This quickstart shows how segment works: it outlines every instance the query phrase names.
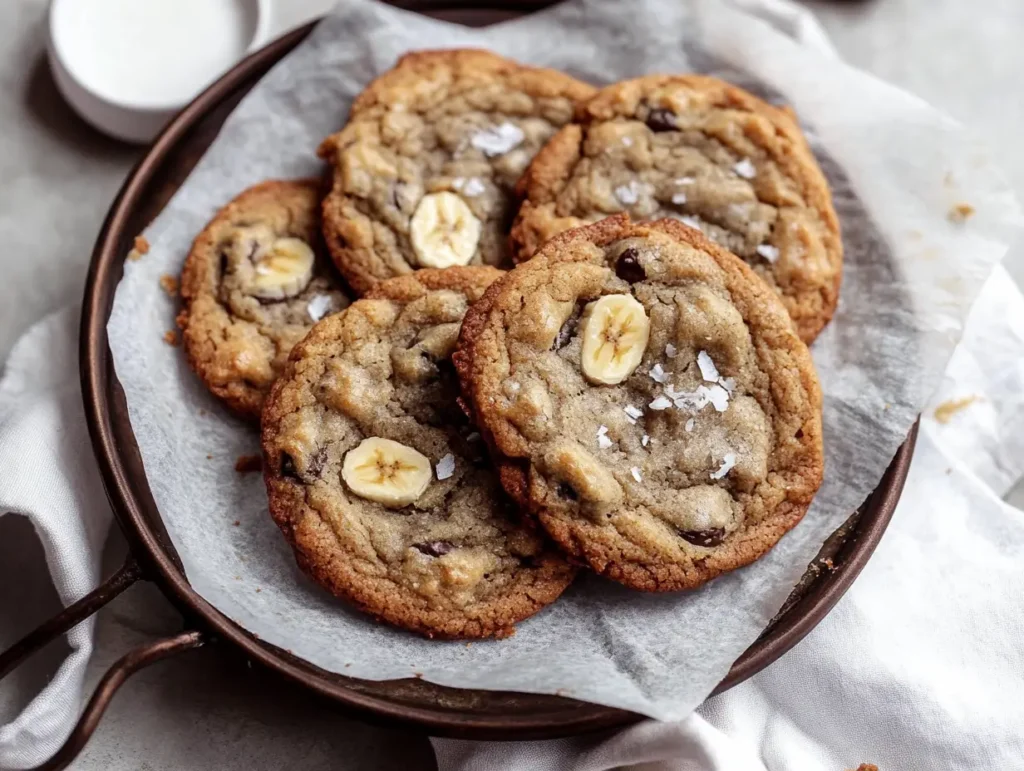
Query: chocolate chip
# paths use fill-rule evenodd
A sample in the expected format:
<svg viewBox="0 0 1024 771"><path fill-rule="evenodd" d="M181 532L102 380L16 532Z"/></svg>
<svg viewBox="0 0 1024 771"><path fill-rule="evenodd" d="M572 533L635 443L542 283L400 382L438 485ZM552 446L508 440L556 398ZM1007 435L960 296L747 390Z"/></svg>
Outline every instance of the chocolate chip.
<svg viewBox="0 0 1024 771"><path fill-rule="evenodd" d="M636 283L646 278L646 273L639 261L639 254L637 250L633 248L628 248L621 253L616 263L616 275L629 283Z"/></svg>
<svg viewBox="0 0 1024 771"><path fill-rule="evenodd" d="M677 129L676 116L673 112L665 108L655 108L650 110L645 124L654 132L661 132L675 130Z"/></svg>
<svg viewBox="0 0 1024 771"><path fill-rule="evenodd" d="M795 435L795 438L800 439L802 439L804 435L803 429L801 428L799 429L798 429Z"/></svg>
<svg viewBox="0 0 1024 771"><path fill-rule="evenodd" d="M455 545L448 541L442 540L413 544L413 548L428 556L435 557L440 557L448 553L454 549Z"/></svg>
<svg viewBox="0 0 1024 771"><path fill-rule="evenodd" d="M327 458L327 447L320 447L315 455L310 460L307 465L307 473L309 476L318 477L326 462Z"/></svg>
<svg viewBox="0 0 1024 771"><path fill-rule="evenodd" d="M557 486L556 491L559 496L568 500L577 501L579 498L578 494L572 486L564 482L562 482Z"/></svg>
<svg viewBox="0 0 1024 771"><path fill-rule="evenodd" d="M578 303L573 312L559 330L551 350L559 350L569 344L572 338L576 333L583 310L583 304Z"/></svg>
<svg viewBox="0 0 1024 771"><path fill-rule="evenodd" d="M710 528L710 529L695 531L687 531L679 530L679 535L688 542L694 545L705 547L713 547L721 544L725 537L725 528Z"/></svg>
<svg viewBox="0 0 1024 771"><path fill-rule="evenodd" d="M280 456L280 470L279 475L284 478L289 478L297 481L301 481L296 468L293 458L287 453L282 452Z"/></svg>

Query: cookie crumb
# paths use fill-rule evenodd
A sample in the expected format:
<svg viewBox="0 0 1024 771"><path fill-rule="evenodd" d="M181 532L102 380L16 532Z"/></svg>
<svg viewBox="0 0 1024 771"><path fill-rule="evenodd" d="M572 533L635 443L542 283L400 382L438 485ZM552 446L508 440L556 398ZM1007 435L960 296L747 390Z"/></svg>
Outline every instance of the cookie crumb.
<svg viewBox="0 0 1024 771"><path fill-rule="evenodd" d="M207 460L213 459L214 456L211 454L207 454L206 457Z"/></svg>
<svg viewBox="0 0 1024 771"><path fill-rule="evenodd" d="M351 665L351 663L347 663L343 666L345 666L345 668L349 668Z"/></svg>
<svg viewBox="0 0 1024 771"><path fill-rule="evenodd" d="M413 672L415 678L421 679L424 677L423 673L419 672Z"/></svg>
<svg viewBox="0 0 1024 771"><path fill-rule="evenodd" d="M855 769L850 771L879 771L878 766L874 764L862 763Z"/></svg>
<svg viewBox="0 0 1024 771"><path fill-rule="evenodd" d="M954 176L952 172L948 172L944 175L943 182L944 186L948 188L955 186L955 181Z"/></svg>
<svg viewBox="0 0 1024 771"><path fill-rule="evenodd" d="M262 590L261 588L257 587L255 590L256 593L260 593Z"/></svg>
<svg viewBox="0 0 1024 771"><path fill-rule="evenodd" d="M262 470L262 456L258 455L242 455L237 458L234 468L237 473L244 473L257 472Z"/></svg>
<svg viewBox="0 0 1024 771"><path fill-rule="evenodd" d="M240 520L235 520L232 524L237 527L240 526Z"/></svg>
<svg viewBox="0 0 1024 771"><path fill-rule="evenodd" d="M472 647L472 643L470 642L465 643L465 645L467 649Z"/></svg>
<svg viewBox="0 0 1024 771"><path fill-rule="evenodd" d="M130 261L138 261L144 255L148 253L150 246L147 240L142 236L140 235L135 237L132 248L127 257Z"/></svg>
<svg viewBox="0 0 1024 771"><path fill-rule="evenodd" d="M178 279L174 276L167 274L163 274L159 280L160 285L165 292L172 298L178 296L179 286Z"/></svg>
<svg viewBox="0 0 1024 771"><path fill-rule="evenodd" d="M835 571L836 569L833 562L832 558L826 558L822 560L822 564L831 571Z"/></svg>
<svg viewBox="0 0 1024 771"><path fill-rule="evenodd" d="M942 424L948 424L954 415L963 410L978 400L978 396L973 395L957 399L947 400L935 408L934 412L934 416L937 421Z"/></svg>
<svg viewBox="0 0 1024 771"><path fill-rule="evenodd" d="M163 341L168 345L172 347L177 347L181 344L179 338L177 331L173 330L168 330L163 336Z"/></svg>
<svg viewBox="0 0 1024 771"><path fill-rule="evenodd" d="M946 216L952 223L960 224L964 222L976 213L975 208L969 204L965 203L961 203L952 207Z"/></svg>

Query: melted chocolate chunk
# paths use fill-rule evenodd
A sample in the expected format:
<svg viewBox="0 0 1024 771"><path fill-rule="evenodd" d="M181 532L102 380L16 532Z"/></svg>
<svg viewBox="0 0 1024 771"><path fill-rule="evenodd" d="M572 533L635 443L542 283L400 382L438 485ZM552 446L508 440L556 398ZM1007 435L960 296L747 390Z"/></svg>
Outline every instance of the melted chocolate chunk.
<svg viewBox="0 0 1024 771"><path fill-rule="evenodd" d="M621 254L616 263L615 270L618 277L632 284L642 281L646 278L646 273L639 261L639 254L637 250L633 248L627 248Z"/></svg>
<svg viewBox="0 0 1024 771"><path fill-rule="evenodd" d="M662 132L676 130L677 128L676 116L673 112L665 108L655 108L650 110L645 124L654 132Z"/></svg>
<svg viewBox="0 0 1024 771"><path fill-rule="evenodd" d="M413 548L428 556L435 557L440 557L448 553L454 549L455 545L448 541L442 540L413 544Z"/></svg>
<svg viewBox="0 0 1024 771"><path fill-rule="evenodd" d="M679 530L679 535L685 540L693 545L705 547L713 547L722 543L725 537L725 528L710 528L710 529L695 531L687 531Z"/></svg>
<svg viewBox="0 0 1024 771"><path fill-rule="evenodd" d="M288 478L297 481L301 481L299 476L293 459L289 454L282 452L280 456L280 466L279 475L284 478Z"/></svg>
<svg viewBox="0 0 1024 771"><path fill-rule="evenodd" d="M320 474L327 459L327 451L326 447L321 447L311 459L307 465L307 473L309 476L318 477Z"/></svg>
<svg viewBox="0 0 1024 771"><path fill-rule="evenodd" d="M560 329L553 344L552 349L556 351L566 346L571 340L576 333L583 310L584 305L579 302L573 312Z"/></svg>
<svg viewBox="0 0 1024 771"><path fill-rule="evenodd" d="M574 501L580 500L578 494L572 486L563 482L558 485L556 489L557 494L562 498Z"/></svg>

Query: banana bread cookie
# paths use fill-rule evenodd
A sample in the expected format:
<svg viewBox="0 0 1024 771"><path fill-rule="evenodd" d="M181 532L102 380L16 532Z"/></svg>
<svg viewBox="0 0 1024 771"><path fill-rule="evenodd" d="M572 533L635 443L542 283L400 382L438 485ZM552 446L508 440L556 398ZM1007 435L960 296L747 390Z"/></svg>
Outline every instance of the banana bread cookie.
<svg viewBox="0 0 1024 771"><path fill-rule="evenodd" d="M572 116L575 102L595 92L592 87L554 70L527 67L480 49L413 52L401 58L393 69L373 81L354 103L347 126L324 141L318 152L332 168L332 187L323 204L324 235L337 266L356 290L363 293L377 281L424 267L442 268L454 265L480 264L509 267L507 233L513 216L513 187L536 152Z"/></svg>
<svg viewBox="0 0 1024 771"><path fill-rule="evenodd" d="M320 584L375 617L431 637L456 638L505 637L513 632L513 624L554 601L572 580L574 569L535 530L520 523L513 504L503 493L479 435L457 407L458 383L449 359L466 309L501 272L493 268L479 266L422 271L378 284L371 295L321 323L294 350L287 369L273 389L263 416L264 471L273 517L293 547L300 565Z"/></svg>
<svg viewBox="0 0 1024 771"><path fill-rule="evenodd" d="M258 422L264 398L292 348L320 318L348 306L348 298L322 247L318 217L319 183L315 180L267 181L245 191L220 210L195 240L184 266L180 289L184 305L178 319L189 364L211 391L242 416Z"/></svg>
<svg viewBox="0 0 1024 771"><path fill-rule="evenodd" d="M495 284L467 315L454 359L468 406L491 449L505 488L569 554L616 581L645 591L689 589L759 558L802 518L822 480L821 394L808 349L795 333L780 300L741 260L707 240L700 232L672 220L633 225L625 215L561 234Z"/></svg>
<svg viewBox="0 0 1024 771"><path fill-rule="evenodd" d="M838 298L843 251L828 185L792 115L718 79L693 75L667 76L653 75L608 86L578 108L575 121L561 129L534 159L516 190L524 200L511 234L515 260L526 260L553 234L619 212L628 212L635 221L671 217L697 229L744 260L780 294L805 343L812 341L833 315Z"/></svg>

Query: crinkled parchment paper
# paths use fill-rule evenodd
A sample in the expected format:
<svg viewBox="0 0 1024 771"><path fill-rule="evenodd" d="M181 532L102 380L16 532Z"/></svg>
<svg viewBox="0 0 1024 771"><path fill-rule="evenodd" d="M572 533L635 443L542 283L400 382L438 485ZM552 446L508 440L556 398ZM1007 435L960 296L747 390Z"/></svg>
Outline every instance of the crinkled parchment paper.
<svg viewBox="0 0 1024 771"><path fill-rule="evenodd" d="M192 175L146 233L152 249L141 261L126 263L109 326L110 345L155 499L193 587L219 610L259 636L327 670L367 679L422 677L448 686L558 693L667 719L682 717L700 703L773 616L826 537L851 514L872 490L930 394L937 388L975 293L1018 232L1018 206L987 153L973 144L961 126L916 98L849 67L821 47L802 43L821 33L771 0L715 0L569 3L534 16L482 30L453 26L360 0L349 0L242 101ZM178 272L191 240L221 204L257 180L320 173L314 151L320 140L343 124L352 96L406 50L423 47L483 46L530 63L558 67L598 84L645 73L699 71L719 75L797 109L831 183L843 228L846 260L840 311L813 348L825 395L826 480L805 520L762 560L692 593L645 596L586 574L557 603L524 624L512 639L472 645L429 641L374 623L323 592L302 575L268 514L261 477L233 471L236 456L258 452L258 433L230 417L188 370L182 354L161 339L174 326L175 304L158 286L161 274ZM949 220L951 208L964 202L977 212L964 223Z"/></svg>

